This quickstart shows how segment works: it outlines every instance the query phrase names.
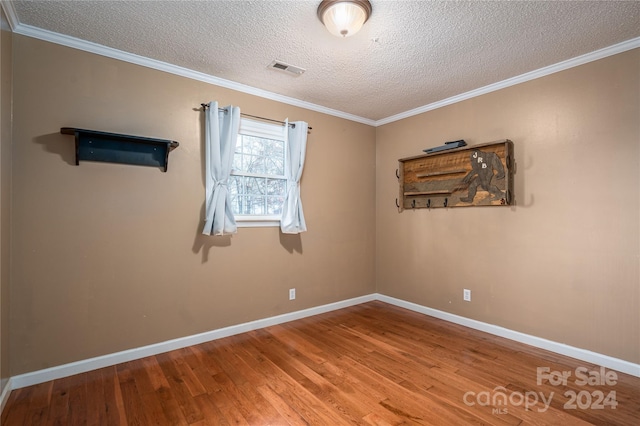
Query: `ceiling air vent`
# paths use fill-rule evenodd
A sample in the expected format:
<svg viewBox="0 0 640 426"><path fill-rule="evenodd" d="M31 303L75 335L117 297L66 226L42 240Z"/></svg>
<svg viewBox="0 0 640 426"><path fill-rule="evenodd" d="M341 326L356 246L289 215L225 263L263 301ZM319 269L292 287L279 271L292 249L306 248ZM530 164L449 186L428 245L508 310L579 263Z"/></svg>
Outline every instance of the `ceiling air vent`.
<svg viewBox="0 0 640 426"><path fill-rule="evenodd" d="M277 70L286 72L292 74L296 76L302 75L306 70L300 67L294 66L278 60L274 60L268 67L269 68Z"/></svg>

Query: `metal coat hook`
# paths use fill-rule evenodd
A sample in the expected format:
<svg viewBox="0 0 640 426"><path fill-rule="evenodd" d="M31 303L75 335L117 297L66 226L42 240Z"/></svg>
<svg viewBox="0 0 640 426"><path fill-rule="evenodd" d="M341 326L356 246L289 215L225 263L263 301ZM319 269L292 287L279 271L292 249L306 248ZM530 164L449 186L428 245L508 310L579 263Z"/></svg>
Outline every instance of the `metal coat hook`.
<svg viewBox="0 0 640 426"><path fill-rule="evenodd" d="M448 203L448 198L445 198L444 201L444 207L447 207Z"/></svg>
<svg viewBox="0 0 640 426"><path fill-rule="evenodd" d="M415 209L416 204L416 200L414 199L413 199L411 204L413 209L414 207Z"/></svg>
<svg viewBox="0 0 640 426"><path fill-rule="evenodd" d="M428 208L430 208L431 202L430 198L429 200L428 198L426 206Z"/></svg>

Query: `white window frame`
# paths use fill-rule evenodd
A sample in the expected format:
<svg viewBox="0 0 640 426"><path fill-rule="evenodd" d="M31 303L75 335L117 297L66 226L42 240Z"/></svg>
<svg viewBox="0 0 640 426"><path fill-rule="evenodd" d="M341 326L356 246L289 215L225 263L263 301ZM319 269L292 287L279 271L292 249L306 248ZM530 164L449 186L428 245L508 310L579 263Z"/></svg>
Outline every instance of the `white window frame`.
<svg viewBox="0 0 640 426"><path fill-rule="evenodd" d="M284 144L284 169L286 175L287 163L288 141L286 135L287 128L281 124L276 124L253 120L241 117L238 135L243 135L259 137L275 140L281 140ZM235 214L235 219L238 227L280 227L281 215L239 215ZM270 177L266 175L247 173L237 173L233 169L230 176L239 176ZM288 188L288 184L285 176L285 195Z"/></svg>

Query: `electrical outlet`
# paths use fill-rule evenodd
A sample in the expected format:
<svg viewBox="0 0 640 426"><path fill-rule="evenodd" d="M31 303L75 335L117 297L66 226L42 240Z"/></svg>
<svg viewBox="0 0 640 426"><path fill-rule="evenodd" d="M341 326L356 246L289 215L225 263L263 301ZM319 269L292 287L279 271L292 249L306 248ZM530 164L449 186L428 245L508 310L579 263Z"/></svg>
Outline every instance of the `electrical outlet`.
<svg viewBox="0 0 640 426"><path fill-rule="evenodd" d="M471 301L471 290L467 289L463 289L463 300L466 301Z"/></svg>
<svg viewBox="0 0 640 426"><path fill-rule="evenodd" d="M296 297L296 292L295 288L291 288L293 289L289 289L289 300L294 300Z"/></svg>

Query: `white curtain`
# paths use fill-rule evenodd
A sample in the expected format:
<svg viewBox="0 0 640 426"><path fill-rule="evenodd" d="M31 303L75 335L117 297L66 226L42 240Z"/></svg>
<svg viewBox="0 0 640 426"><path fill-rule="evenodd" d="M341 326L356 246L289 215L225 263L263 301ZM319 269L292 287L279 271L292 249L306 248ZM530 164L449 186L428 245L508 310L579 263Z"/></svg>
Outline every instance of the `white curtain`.
<svg viewBox="0 0 640 426"><path fill-rule="evenodd" d="M205 109L205 184L206 188L205 213L205 225L202 233L206 235L223 235L237 232L236 222L232 211L228 186L229 177L232 169L233 159L240 121L240 107L228 106L219 111L218 102L211 102L208 109Z"/></svg>
<svg viewBox="0 0 640 426"><path fill-rule="evenodd" d="M295 126L289 126L288 119L286 123L288 142L288 150L286 154L286 167L285 174L287 178L287 194L284 201L283 210L281 221L281 232L289 234L297 234L307 230L300 195L300 180L302 175L304 164L306 151L308 124L300 120L291 124Z"/></svg>

